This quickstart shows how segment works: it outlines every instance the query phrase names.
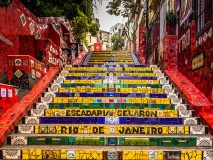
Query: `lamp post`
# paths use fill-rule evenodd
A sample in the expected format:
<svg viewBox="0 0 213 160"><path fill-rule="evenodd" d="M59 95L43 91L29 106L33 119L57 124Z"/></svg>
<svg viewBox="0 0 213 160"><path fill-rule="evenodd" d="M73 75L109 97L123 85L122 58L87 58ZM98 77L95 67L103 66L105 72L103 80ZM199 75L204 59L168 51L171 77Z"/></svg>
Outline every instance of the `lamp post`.
<svg viewBox="0 0 213 160"><path fill-rule="evenodd" d="M147 63L148 59L148 42L149 28L149 0L146 0L145 4L146 2L146 59L145 57L146 61L145 61L147 65L148 61Z"/></svg>

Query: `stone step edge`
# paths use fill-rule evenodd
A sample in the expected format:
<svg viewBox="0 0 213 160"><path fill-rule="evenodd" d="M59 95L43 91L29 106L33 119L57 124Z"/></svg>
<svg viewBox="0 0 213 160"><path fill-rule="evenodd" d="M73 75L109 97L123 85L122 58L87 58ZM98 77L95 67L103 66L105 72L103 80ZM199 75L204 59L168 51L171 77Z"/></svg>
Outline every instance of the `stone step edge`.
<svg viewBox="0 0 213 160"><path fill-rule="evenodd" d="M180 135L174 134L155 135L149 134L151 135L145 134L147 135L133 134L121 134L123 135L115 134L57 134L51 135L53 134L44 134L26 133L13 133L8 136L9 137L53 137L82 137L82 138L86 136L88 138L97 138L101 137L108 138L168 138L166 137L173 138L183 138L200 137L213 138L213 136L209 134L201 135L203 134L196 134L192 135L188 134L189 135L184 134Z"/></svg>
<svg viewBox="0 0 213 160"><path fill-rule="evenodd" d="M207 135L208 134L207 129L208 131L208 126L198 125L175 125L177 126L171 125L172 126L164 125L157 125L153 126L149 125L150 126L144 125L127 125L130 127L126 127L126 125L105 125L107 124L99 125L90 125L90 128L85 127L85 125L74 124L74 125L61 124L57 125L53 124L33 124L35 125L29 124L22 124L15 126L14 132L17 133L27 133L31 134L34 133L39 135L40 134L44 134L51 133L55 135L60 134L62 133L56 133L62 130L59 129L63 128L63 134L84 134L82 135L91 134L97 134L104 135L108 134L109 135L113 134L121 135L126 134L147 135L169 135L167 134L174 135L196 135L198 134L203 135ZM163 132L163 127L167 130ZM38 131L38 129L43 129L42 131Z"/></svg>
<svg viewBox="0 0 213 160"><path fill-rule="evenodd" d="M33 108L31 109L37 109L37 106L43 105L47 105L46 106L50 104L68 104L63 102L56 103L52 102L48 103L49 102L45 103L41 102L41 100L33 104ZM184 108L182 109L173 109L176 110L190 110L190 106L187 104L168 104L171 105L177 106L175 107L181 106ZM76 108L77 109L81 109L78 107L70 107L66 109L72 109ZM91 103L86 103L80 102L82 103L77 103L82 105L81 108L83 105L84 104L93 104ZM106 104L115 104L113 103L103 103ZM124 103L115 103L118 104L126 104ZM82 108L84 109L91 109L89 108ZM111 109L115 109L117 108L108 108ZM135 106L134 105L133 102L131 105ZM150 104L153 105L157 105L155 104ZM122 109L123 108L119 108L117 109ZM54 109L58 109L60 108L56 108ZM159 105L161 104L156 104ZM162 104L165 105L167 104ZM45 108L48 109L50 108ZM130 108L133 109L135 108ZM129 102L128 104L130 104ZM148 106L148 103L147 104Z"/></svg>
<svg viewBox="0 0 213 160"><path fill-rule="evenodd" d="M111 150L112 149L116 151L130 150L134 151L138 150L149 151L163 151L161 150L169 151L174 150L178 151L183 150L196 150L194 149L201 150L212 151L213 153L213 148L211 147L174 147L156 146L100 146L94 146L90 147L81 145L68 146L70 145L52 145L47 147L46 145L25 145L21 146L9 145L5 145L0 148L0 150L13 149L17 150L30 149L42 149L47 150L48 147L48 150L59 150L63 149L82 150L82 149L87 150L99 150L103 151L109 149Z"/></svg>
<svg viewBox="0 0 213 160"><path fill-rule="evenodd" d="M202 137L194 136L190 138L191 137L169 137L169 139L166 137L148 137L150 138L134 137L88 137L68 136L19 136L8 136L7 139L7 145L27 145L32 145L32 143L30 144L30 139L32 140L33 137L37 140L41 139L42 137L42 141L45 141L51 137L54 142L57 138L58 143L60 144L57 145L63 145L59 143L64 142L64 140L60 138L69 138L67 139L74 138L68 142L73 142L72 146L73 145L77 145L80 141L80 143L83 142L83 144L78 144L80 145L84 145L93 146L95 141L96 144L98 140L98 142L100 146L107 146L109 145L120 146L165 146L171 147L172 146L181 147L180 145L188 146L195 147L197 146L202 147L200 146L207 147L212 147L212 137ZM118 139L120 138L125 138L125 144L121 144L123 143ZM177 144L171 144L173 140L177 140ZM87 145L88 141L88 140L94 142ZM102 139L103 144L101 144L100 138L104 138ZM136 141L139 141L139 144L136 144ZM171 146L168 146L169 142ZM152 143L156 143L157 144L152 144ZM51 145L49 144L44 144L47 145ZM128 141L128 139L130 140L132 141ZM37 144L36 144L34 145L39 145ZM67 144L65 145L70 145L68 144ZM190 144L187 143L192 143Z"/></svg>
<svg viewBox="0 0 213 160"><path fill-rule="evenodd" d="M123 115L131 113L129 112L133 112L132 115L127 115L127 117L158 117L158 116L159 114L160 113L165 114L164 112L168 113L171 112L176 111L176 110L170 110L172 109L164 110L158 110L154 109L150 110L142 109L32 109L28 110L27 116L46 116L46 111L53 111L55 115L53 116L63 116L56 113L56 110L60 112L61 111L65 112L66 115L64 116L77 116L76 110L87 112L88 111L92 112L88 115L88 117L92 116L100 111L103 112L97 117L101 117L104 111L107 115L108 117L110 114L110 117L126 117ZM176 117L176 118L180 117L179 118L183 117L184 118L194 117L194 110L177 110L177 116ZM166 118L174 117L176 116L159 116L159 117ZM118 111L121 111L121 116L118 116ZM75 113L72 113L72 111L75 111ZM94 114L92 113L94 111L95 112ZM107 113L108 111L110 113ZM186 115L187 113L189 115ZM113 116L112 114L113 112ZM185 112L186 114L184 114ZM71 114L68 114L69 113ZM76 115L73 115L74 114ZM150 115L147 115L148 114Z"/></svg>

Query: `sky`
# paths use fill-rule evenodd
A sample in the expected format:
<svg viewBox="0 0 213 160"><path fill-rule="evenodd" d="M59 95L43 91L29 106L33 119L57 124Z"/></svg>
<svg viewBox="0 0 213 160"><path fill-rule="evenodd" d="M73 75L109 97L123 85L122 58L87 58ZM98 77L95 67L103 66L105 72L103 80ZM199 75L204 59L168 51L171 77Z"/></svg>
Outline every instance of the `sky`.
<svg viewBox="0 0 213 160"><path fill-rule="evenodd" d="M107 3L111 0L103 0L102 5L98 7L97 12L95 9L94 12L95 18L98 18L99 20L100 26L100 30L108 31L108 32L110 31L110 27L114 26L116 23L120 23L124 24L125 22L125 21L122 16L114 16L110 15L105 11L107 11L106 6L109 4Z"/></svg>

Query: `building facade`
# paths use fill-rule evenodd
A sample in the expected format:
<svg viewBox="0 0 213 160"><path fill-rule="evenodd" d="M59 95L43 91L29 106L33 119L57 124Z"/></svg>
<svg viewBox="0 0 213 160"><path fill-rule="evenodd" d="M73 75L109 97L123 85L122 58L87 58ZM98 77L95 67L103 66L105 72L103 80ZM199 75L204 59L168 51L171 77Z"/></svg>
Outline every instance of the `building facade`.
<svg viewBox="0 0 213 160"><path fill-rule="evenodd" d="M162 1L154 0L137 0L136 2L138 7L135 7L134 15L130 15L127 24L125 25L126 33L129 33L129 40L125 39L126 45L137 54L141 61L145 59L147 64L157 64L166 70L170 69L174 70L178 69L182 73L202 92L203 92L208 99L213 102L213 38L212 34L213 22L213 0L187 0L189 1L181 0L160 0ZM146 23L146 13L147 15L146 7L148 1L148 12L149 22L147 27ZM134 40L130 33L136 31L136 40ZM146 42L148 42L148 47L146 47Z"/></svg>
<svg viewBox="0 0 213 160"><path fill-rule="evenodd" d="M110 44L110 32L105 31L101 30L99 32L99 36L100 42L104 45L109 46Z"/></svg>

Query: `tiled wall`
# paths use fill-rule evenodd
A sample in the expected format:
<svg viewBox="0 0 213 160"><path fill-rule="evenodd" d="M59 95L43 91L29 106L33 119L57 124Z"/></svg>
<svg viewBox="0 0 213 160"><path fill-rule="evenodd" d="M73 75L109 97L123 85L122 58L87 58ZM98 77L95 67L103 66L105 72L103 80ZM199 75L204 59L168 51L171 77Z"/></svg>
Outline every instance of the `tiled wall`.
<svg viewBox="0 0 213 160"><path fill-rule="evenodd" d="M7 69L7 63L5 63L7 60L7 55L11 55L24 54L30 55L34 57L38 54L35 48L34 40L42 38L42 39L47 38L51 39L53 43L57 44L58 46L62 46L65 48L68 46L70 41L66 41L69 43L66 43L61 40L62 37L61 32L67 33L67 29L71 27L64 22L63 26L62 31L58 31L53 28L52 24L47 24L54 22L61 22L61 17L46 17L40 18L36 17L18 0L13 0L11 4L6 7L1 7L0 10L0 52L1 56L0 63L1 68L0 71L1 76ZM65 27L67 28L65 31ZM38 50L39 52L40 46Z"/></svg>
<svg viewBox="0 0 213 160"><path fill-rule="evenodd" d="M213 23L198 35L195 35L195 23L193 20L186 29L180 34L179 39L178 65L178 70L182 72L200 91L204 93L207 98L212 102L213 102L213 50L213 37L212 33L213 27ZM179 40L182 39L182 41Z"/></svg>

